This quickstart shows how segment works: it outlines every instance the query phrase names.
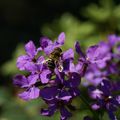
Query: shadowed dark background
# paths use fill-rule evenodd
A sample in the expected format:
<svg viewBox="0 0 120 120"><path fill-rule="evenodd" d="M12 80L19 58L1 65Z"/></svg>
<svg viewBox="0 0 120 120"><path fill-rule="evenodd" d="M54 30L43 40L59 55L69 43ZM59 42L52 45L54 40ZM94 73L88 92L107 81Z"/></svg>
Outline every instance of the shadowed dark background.
<svg viewBox="0 0 120 120"><path fill-rule="evenodd" d="M66 12L70 12L71 13L78 18L82 18L83 20L85 19L81 16L80 15L80 9L87 5L91 2L97 2L97 0L86 0L88 1L80 0L74 0L76 1L70 0L62 0L58 1L54 0L42 0L33 2L32 0L10 0L12 1L4 0L0 0L0 46L1 56L0 63L4 62L8 59L10 58L11 54L15 48L16 44L20 42L28 41L29 39L36 40L38 41L41 35L40 29L43 24L47 22L51 22L54 19L60 17L62 13Z"/></svg>

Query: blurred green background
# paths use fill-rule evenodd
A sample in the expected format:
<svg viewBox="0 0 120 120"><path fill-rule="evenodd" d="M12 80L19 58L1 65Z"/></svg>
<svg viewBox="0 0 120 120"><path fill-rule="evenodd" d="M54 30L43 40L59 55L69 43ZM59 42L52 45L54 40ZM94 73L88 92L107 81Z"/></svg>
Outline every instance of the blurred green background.
<svg viewBox="0 0 120 120"><path fill-rule="evenodd" d="M63 49L67 49L74 46L74 41L79 40L83 48L84 49L89 46L97 43L98 41L106 39L108 34L120 34L120 1L118 0L59 0L41 0L37 1L27 0L0 0L0 120L54 120L59 120L59 113L56 113L54 117L50 118L46 117L43 117L39 115L40 108L44 106L44 102L39 99L28 102L26 102L18 98L17 94L21 91L12 84L12 79L15 74L19 72L16 67L16 58L20 55L24 54L24 44L29 40L33 40L39 47L39 38L42 36L47 36L54 40L55 40L61 31L65 32L66 36L66 41ZM85 115L91 114L89 111L82 107L82 102L78 99L75 103L80 105L80 110L73 113L74 115L71 120L75 119L76 120L82 120ZM105 114L102 120L109 120ZM119 117L120 120L120 114Z"/></svg>

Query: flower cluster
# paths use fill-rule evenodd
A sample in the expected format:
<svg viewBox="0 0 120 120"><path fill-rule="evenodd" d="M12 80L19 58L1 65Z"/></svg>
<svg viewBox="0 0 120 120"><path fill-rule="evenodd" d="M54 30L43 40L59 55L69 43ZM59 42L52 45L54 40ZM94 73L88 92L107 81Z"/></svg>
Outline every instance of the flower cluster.
<svg viewBox="0 0 120 120"><path fill-rule="evenodd" d="M17 66L20 71L26 71L26 75L16 75L14 78L14 84L19 87L24 89L24 91L18 95L21 98L26 101L34 99L40 98L45 101L49 108L41 108L41 114L45 116L52 116L58 109L61 115L60 120L66 120L72 116L71 110L76 110L76 109L72 102L76 97L81 96L82 89L80 92L80 88L81 78L87 79L84 83L82 80L82 86L88 89L89 97L91 100L90 104L93 111L107 111L108 114L111 120L117 120L117 117L113 114L117 110L120 105L120 94L114 94L115 92L120 90L119 82L117 81L117 77L119 80L119 75L120 71L119 69L120 59L120 55L119 53L120 47L119 45L120 37L114 35L108 36L108 41L106 42L102 41L96 45L89 47L85 53L82 51L79 42L75 42L75 50L79 57L75 61L74 52L72 48L62 52L61 48L64 44L65 40L65 34L62 32L58 37L58 39L53 42L48 37L42 37L40 40L40 47L36 48L33 41L29 41L25 46L26 54L18 57L17 62ZM85 116L84 120L93 120L94 117ZM61 52L55 51L59 49ZM114 79L114 81L111 80Z"/></svg>
<svg viewBox="0 0 120 120"><path fill-rule="evenodd" d="M92 99L96 99L97 101L96 103L92 104L92 109L96 110L101 109L105 109L108 113L108 114L111 119L112 120L117 120L116 115L115 117L114 112L118 109L116 108L120 107L119 95L114 95L113 93L117 90L115 89L119 89L120 87L116 85L116 87L114 90L114 85L116 84L112 84L109 80L103 80L97 88L93 87L94 86L89 87L89 93Z"/></svg>
<svg viewBox="0 0 120 120"><path fill-rule="evenodd" d="M65 34L61 33L58 38L55 42L53 42L49 39L45 37L40 39L40 47L36 48L33 42L29 41L25 46L26 55L24 55L20 56L17 60L17 66L19 70L23 70L27 71L28 75L27 76L21 75L16 75L14 79L14 84L19 87L24 88L25 91L19 94L19 97L25 100L29 100L39 98L39 97L45 101L48 105L48 109L41 109L41 114L44 115L48 116L52 116L57 109L59 109L61 114L61 120L64 120L71 116L71 114L69 111L70 107L71 109L72 107L71 103L74 98L80 94L78 87L80 83L81 78L80 74L76 72L71 70L69 66L73 63L74 58L74 54L73 49L69 49L69 50L63 52L59 58L58 62L62 64L55 64L55 66L54 70L49 69L47 62L47 60L52 52L56 49L55 48L61 47L64 43L65 39ZM43 52L46 54L38 56L38 54L42 53ZM59 69L60 65L62 65L62 69L61 70ZM51 66L54 64L50 62Z"/></svg>

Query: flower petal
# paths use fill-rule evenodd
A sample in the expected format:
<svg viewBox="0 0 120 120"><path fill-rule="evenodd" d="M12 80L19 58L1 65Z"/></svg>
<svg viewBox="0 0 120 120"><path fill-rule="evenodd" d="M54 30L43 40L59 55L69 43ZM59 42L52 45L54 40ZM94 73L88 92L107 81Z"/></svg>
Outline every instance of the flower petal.
<svg viewBox="0 0 120 120"><path fill-rule="evenodd" d="M108 41L111 47L115 45L116 43L120 41L120 38L114 34L113 35L109 35L108 37Z"/></svg>
<svg viewBox="0 0 120 120"><path fill-rule="evenodd" d="M46 87L42 89L41 92L41 97L46 100L50 100L54 99L57 94L58 94L58 90L57 87Z"/></svg>
<svg viewBox="0 0 120 120"><path fill-rule="evenodd" d="M56 110L56 106L54 105L51 106L47 109L41 109L41 114L45 116L52 116Z"/></svg>
<svg viewBox="0 0 120 120"><path fill-rule="evenodd" d="M70 69L70 59L67 59L63 61L63 70L65 71L69 71Z"/></svg>
<svg viewBox="0 0 120 120"><path fill-rule="evenodd" d="M39 58L38 56L37 63L38 64L40 64L44 62L45 60L44 56L40 56Z"/></svg>
<svg viewBox="0 0 120 120"><path fill-rule="evenodd" d="M70 48L70 49L64 52L62 56L63 60L70 59L74 59L74 52L72 48Z"/></svg>
<svg viewBox="0 0 120 120"><path fill-rule="evenodd" d="M43 49L47 47L48 47L48 46L53 44L51 40L50 39L46 37L42 37L41 39L40 37L40 45Z"/></svg>
<svg viewBox="0 0 120 120"><path fill-rule="evenodd" d="M93 61L95 57L93 56L95 56L95 52L98 48L98 45L93 45L95 46L92 46L88 48L86 54L87 52L87 58L89 61Z"/></svg>
<svg viewBox="0 0 120 120"><path fill-rule="evenodd" d="M60 93L59 98L59 99L67 101L69 101L72 97L69 92L68 92L64 90Z"/></svg>
<svg viewBox="0 0 120 120"><path fill-rule="evenodd" d="M25 66L27 62L31 61L29 56L25 55L21 55L23 56L19 56L17 60L16 66L17 66L19 70L25 70Z"/></svg>
<svg viewBox="0 0 120 120"><path fill-rule="evenodd" d="M93 110L97 110L101 107L99 105L95 104L94 104L91 106Z"/></svg>
<svg viewBox="0 0 120 120"><path fill-rule="evenodd" d="M106 96L109 96L111 92L110 89L111 87L112 89L111 83L110 85L110 81L106 80L103 80L100 85L100 88Z"/></svg>
<svg viewBox="0 0 120 120"><path fill-rule="evenodd" d="M94 99L102 98L103 92L101 90L97 89L94 90L90 92L90 97Z"/></svg>
<svg viewBox="0 0 120 120"><path fill-rule="evenodd" d="M39 75L37 74L32 74L34 75L30 75L28 78L29 86L34 85L37 81L39 77Z"/></svg>
<svg viewBox="0 0 120 120"><path fill-rule="evenodd" d="M119 96L118 95L116 99L117 101L120 106L120 95Z"/></svg>
<svg viewBox="0 0 120 120"><path fill-rule="evenodd" d="M29 90L19 94L19 97L22 98L22 99L27 101L30 100L38 98L40 94L40 89L36 88L37 87L33 87L29 89Z"/></svg>
<svg viewBox="0 0 120 120"><path fill-rule="evenodd" d="M79 43L78 40L75 44L75 47L76 51L80 56L81 57L85 58L85 55L82 51Z"/></svg>
<svg viewBox="0 0 120 120"><path fill-rule="evenodd" d="M97 45L95 45L88 48L87 53L87 60L91 62L92 63L97 63L102 64L100 63L105 62L111 59L110 47L109 47L107 43L103 42L101 42Z"/></svg>
<svg viewBox="0 0 120 120"><path fill-rule="evenodd" d="M45 48L44 49L45 54L48 55L54 50L55 46L54 45L50 45Z"/></svg>
<svg viewBox="0 0 120 120"><path fill-rule="evenodd" d="M48 83L49 79L50 80L49 76L51 72L50 70L43 70L41 74L40 75L41 81L44 85L44 83Z"/></svg>
<svg viewBox="0 0 120 120"><path fill-rule="evenodd" d="M37 71L37 67L35 63L31 62L26 62L26 64L24 66L26 71L32 72L36 72Z"/></svg>
<svg viewBox="0 0 120 120"><path fill-rule="evenodd" d="M70 88L69 91L72 97L75 97L80 95L80 90L77 88Z"/></svg>
<svg viewBox="0 0 120 120"><path fill-rule="evenodd" d="M73 115L64 107L63 106L60 110L61 116L61 120L66 120Z"/></svg>
<svg viewBox="0 0 120 120"><path fill-rule="evenodd" d="M61 45L63 45L65 40L65 33L64 32L60 33L60 35L58 37L57 43Z"/></svg>
<svg viewBox="0 0 120 120"><path fill-rule="evenodd" d="M66 87L72 87L72 88L80 86L79 85L81 80L81 76L77 73L73 72L73 74L72 72L70 78L66 81L65 82Z"/></svg>
<svg viewBox="0 0 120 120"><path fill-rule="evenodd" d="M26 77L22 75L16 75L13 80L14 80L13 83L17 86L21 87L28 86L29 85L28 81Z"/></svg>
<svg viewBox="0 0 120 120"><path fill-rule="evenodd" d="M26 53L32 58L34 58L34 57L36 54L36 48L33 42L34 41L29 41L25 46Z"/></svg>

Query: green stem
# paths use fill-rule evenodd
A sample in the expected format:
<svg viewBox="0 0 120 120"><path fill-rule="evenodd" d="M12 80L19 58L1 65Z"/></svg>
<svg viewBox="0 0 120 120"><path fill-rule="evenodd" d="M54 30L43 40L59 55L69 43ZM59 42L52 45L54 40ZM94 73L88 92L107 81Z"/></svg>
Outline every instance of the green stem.
<svg viewBox="0 0 120 120"><path fill-rule="evenodd" d="M84 104L86 105L93 115L94 120L100 120L98 114L97 115L96 111L92 110L91 106L90 105L83 95L80 93L80 97Z"/></svg>

